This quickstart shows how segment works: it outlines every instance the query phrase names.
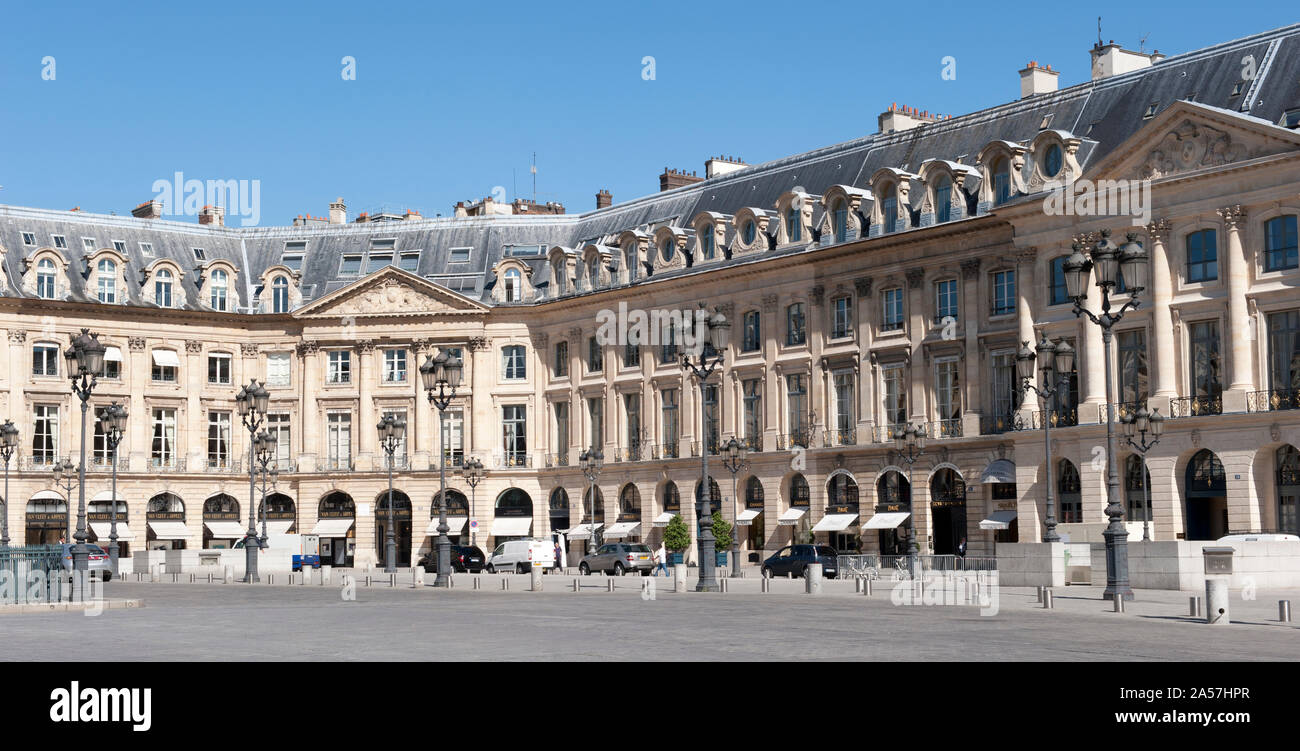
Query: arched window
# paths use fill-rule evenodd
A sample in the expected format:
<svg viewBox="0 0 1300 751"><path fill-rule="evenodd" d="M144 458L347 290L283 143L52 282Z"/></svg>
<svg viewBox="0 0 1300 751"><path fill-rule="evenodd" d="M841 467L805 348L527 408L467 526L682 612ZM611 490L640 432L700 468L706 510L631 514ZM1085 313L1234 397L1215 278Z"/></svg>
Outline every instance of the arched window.
<svg viewBox="0 0 1300 751"><path fill-rule="evenodd" d="M511 268L507 270L504 275L504 297L507 302L518 302L522 300L522 276L518 269Z"/></svg>
<svg viewBox="0 0 1300 751"><path fill-rule="evenodd" d="M106 258L98 263L96 272L97 286L97 299L103 303L116 303L116 263Z"/></svg>
<svg viewBox="0 0 1300 751"><path fill-rule="evenodd" d="M203 511L205 518L223 514L238 516L240 510L238 500L227 494L221 494L207 499L204 503Z"/></svg>
<svg viewBox="0 0 1300 751"><path fill-rule="evenodd" d="M1280 447L1276 452L1275 458L1277 467L1278 522L1277 527L1279 532L1300 534L1300 451L1290 444Z"/></svg>
<svg viewBox="0 0 1300 751"><path fill-rule="evenodd" d="M563 257L558 257L552 264L552 282L556 295L564 294L567 290L565 274L565 262Z"/></svg>
<svg viewBox="0 0 1300 751"><path fill-rule="evenodd" d="M600 262L599 257L592 257L588 263L587 268L588 284L591 289L595 289L599 287L600 277L599 278Z"/></svg>
<svg viewBox="0 0 1300 751"><path fill-rule="evenodd" d="M715 229L713 223L703 225L700 229L701 233L699 243L700 252L702 260L713 260L715 252Z"/></svg>
<svg viewBox="0 0 1300 751"><path fill-rule="evenodd" d="M1010 161L1005 157L999 157L994 163L992 174L993 200L994 205L1001 205L1011 198L1011 182Z"/></svg>
<svg viewBox="0 0 1300 751"><path fill-rule="evenodd" d="M598 487L593 485L586 489L583 496L584 502L582 512L583 517L591 522L594 512L594 523L604 523L605 519L605 513L603 503L603 495Z"/></svg>
<svg viewBox="0 0 1300 751"><path fill-rule="evenodd" d="M879 506L891 511L897 508L902 508L910 506L911 497L909 484L906 477L900 472L892 470L883 474L878 481L877 493Z"/></svg>
<svg viewBox="0 0 1300 751"><path fill-rule="evenodd" d="M764 505L764 491L761 481L755 476L751 476L747 481L745 489L745 504L746 508L756 508L761 509Z"/></svg>
<svg viewBox="0 0 1300 751"><path fill-rule="evenodd" d="M1044 176L1048 178L1053 178L1061 171L1062 165L1062 151L1059 144L1053 143L1047 148L1044 156L1043 167Z"/></svg>
<svg viewBox="0 0 1300 751"><path fill-rule="evenodd" d="M859 492L857 482L846 473L840 472L831 477L827 490L827 513L855 513L859 503Z"/></svg>
<svg viewBox="0 0 1300 751"><path fill-rule="evenodd" d="M173 303L172 291L173 289L173 276L170 270L166 269L159 269L155 276L155 302L158 306L168 308L172 307Z"/></svg>
<svg viewBox="0 0 1300 751"><path fill-rule="evenodd" d="M639 273L638 268L639 264L637 247L634 244L625 249L625 266L627 270L627 275L628 281L635 281L638 277Z"/></svg>
<svg viewBox="0 0 1300 751"><path fill-rule="evenodd" d="M679 490L674 482L670 481L664 484L662 495L662 500L663 508L665 513L680 514L680 497Z"/></svg>
<svg viewBox="0 0 1300 751"><path fill-rule="evenodd" d="M802 238L802 230L801 213L792 201L786 213L786 229L789 242L799 242Z"/></svg>
<svg viewBox="0 0 1300 751"><path fill-rule="evenodd" d="M562 531L571 528L568 494L563 487L556 487L550 495L548 505L551 528L557 531Z"/></svg>
<svg viewBox="0 0 1300 751"><path fill-rule="evenodd" d="M283 276L276 276L272 283L272 313L289 313L289 287L287 278Z"/></svg>
<svg viewBox="0 0 1300 751"><path fill-rule="evenodd" d="M1079 472L1073 463L1067 459L1061 459L1058 465L1057 480L1057 493L1060 505L1060 523L1078 523L1082 522L1081 486Z"/></svg>
<svg viewBox="0 0 1300 751"><path fill-rule="evenodd" d="M895 186L891 185L886 188L884 200L882 202L882 214L883 232L887 234L895 232L898 228L898 194Z"/></svg>
<svg viewBox="0 0 1300 751"><path fill-rule="evenodd" d="M43 299L55 299L56 295L56 275L54 262L48 258L44 258L37 265L37 296Z"/></svg>
<svg viewBox="0 0 1300 751"><path fill-rule="evenodd" d="M757 229L755 222L751 220L745 222L742 228L742 234L744 245L750 245L755 242Z"/></svg>
<svg viewBox="0 0 1300 751"><path fill-rule="evenodd" d="M227 272L220 269L212 271L210 282L210 307L214 310L223 312L228 310L228 296L229 278Z"/></svg>
<svg viewBox="0 0 1300 751"><path fill-rule="evenodd" d="M801 474L796 474L791 478L790 485L790 505L793 507L806 507L810 505L810 492L809 485L805 477Z"/></svg>
<svg viewBox="0 0 1300 751"><path fill-rule="evenodd" d="M632 484L630 483L624 486L620 493L619 502L619 515L621 520L631 521L640 519L641 510L639 490Z"/></svg>
<svg viewBox="0 0 1300 751"><path fill-rule="evenodd" d="M935 221L940 224L951 220L952 182L945 174L937 178L934 188L934 203Z"/></svg>
<svg viewBox="0 0 1300 751"><path fill-rule="evenodd" d="M183 501L176 495L169 493L162 493L150 499L145 510L147 514L184 514L185 510Z"/></svg>
<svg viewBox="0 0 1300 751"><path fill-rule="evenodd" d="M1141 457L1136 454L1131 454L1125 459L1124 474L1126 505L1126 521L1152 521L1149 503L1149 496L1150 480L1149 471L1143 472L1144 468Z"/></svg>
<svg viewBox="0 0 1300 751"><path fill-rule="evenodd" d="M660 247L660 251L663 261L668 262L672 260L675 251L676 243L674 238L668 237L663 242Z"/></svg>
<svg viewBox="0 0 1300 751"><path fill-rule="evenodd" d="M837 199L832 203L831 214L831 220L834 239L835 243L842 243L847 241L848 219L848 214L847 205L843 199Z"/></svg>

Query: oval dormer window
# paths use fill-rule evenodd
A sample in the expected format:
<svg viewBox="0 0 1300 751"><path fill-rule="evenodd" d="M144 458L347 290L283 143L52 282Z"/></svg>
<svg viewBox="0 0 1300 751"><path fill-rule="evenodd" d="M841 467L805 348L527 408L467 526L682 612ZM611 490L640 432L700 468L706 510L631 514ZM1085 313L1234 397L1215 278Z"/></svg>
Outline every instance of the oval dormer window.
<svg viewBox="0 0 1300 751"><path fill-rule="evenodd" d="M675 247L675 243L672 238L668 238L662 243L660 250L662 258L666 262L671 261L673 257Z"/></svg>
<svg viewBox="0 0 1300 751"><path fill-rule="evenodd" d="M756 228L755 224L752 220L746 222L743 228L742 233L743 240L746 245L752 244L756 238Z"/></svg>
<svg viewBox="0 0 1300 751"><path fill-rule="evenodd" d="M1051 144L1047 150L1044 159L1044 175L1049 178L1055 177L1060 171L1062 167L1062 154L1061 147L1057 144Z"/></svg>

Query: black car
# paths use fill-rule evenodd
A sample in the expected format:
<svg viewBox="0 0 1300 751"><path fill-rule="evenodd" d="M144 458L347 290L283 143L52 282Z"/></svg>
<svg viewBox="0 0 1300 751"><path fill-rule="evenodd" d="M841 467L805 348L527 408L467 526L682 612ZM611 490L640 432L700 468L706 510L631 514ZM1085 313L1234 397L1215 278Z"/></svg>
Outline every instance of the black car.
<svg viewBox="0 0 1300 751"><path fill-rule="evenodd" d="M800 544L786 547L765 560L762 565L762 575L766 578L791 574L797 577L804 577L809 563L822 563L824 577L834 579L837 574L837 552L829 546L821 545Z"/></svg>
<svg viewBox="0 0 1300 751"><path fill-rule="evenodd" d="M453 544L450 546L452 570L458 573L478 573L482 571L485 565L485 554L478 546ZM435 548L420 559L417 564L429 573L437 573L438 559L436 544Z"/></svg>

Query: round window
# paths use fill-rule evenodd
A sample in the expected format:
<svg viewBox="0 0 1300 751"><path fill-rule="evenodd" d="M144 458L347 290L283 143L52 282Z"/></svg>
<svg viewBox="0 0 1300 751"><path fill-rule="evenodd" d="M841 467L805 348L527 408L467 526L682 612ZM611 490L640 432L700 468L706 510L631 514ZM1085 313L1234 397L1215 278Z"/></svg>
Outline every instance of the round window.
<svg viewBox="0 0 1300 751"><path fill-rule="evenodd" d="M746 245L751 244L754 242L756 235L756 228L753 221L747 221L743 228L743 238Z"/></svg>
<svg viewBox="0 0 1300 751"><path fill-rule="evenodd" d="M661 247L661 254L664 261L671 261L675 247L674 239L670 238L665 240Z"/></svg>
<svg viewBox="0 0 1300 751"><path fill-rule="evenodd" d="M1044 162L1044 173L1046 177L1054 177L1060 172L1062 165L1062 152L1059 144L1052 144L1048 149L1045 155Z"/></svg>

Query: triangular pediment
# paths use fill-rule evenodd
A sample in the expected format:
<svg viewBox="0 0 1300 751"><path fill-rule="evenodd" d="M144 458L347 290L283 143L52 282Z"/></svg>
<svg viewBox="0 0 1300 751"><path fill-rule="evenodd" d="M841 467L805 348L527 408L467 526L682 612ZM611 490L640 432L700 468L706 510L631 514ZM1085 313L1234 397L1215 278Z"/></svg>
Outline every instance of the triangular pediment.
<svg viewBox="0 0 1300 751"><path fill-rule="evenodd" d="M1300 150L1300 134L1253 116L1187 101L1178 101L1171 105L1103 159L1087 169L1082 177L1093 180L1106 179L1154 180Z"/></svg>
<svg viewBox="0 0 1300 751"><path fill-rule="evenodd" d="M480 314L488 310L487 306L453 291L393 266L389 266L326 295L295 311L294 316L303 318L372 317L416 317L436 315L469 315Z"/></svg>

